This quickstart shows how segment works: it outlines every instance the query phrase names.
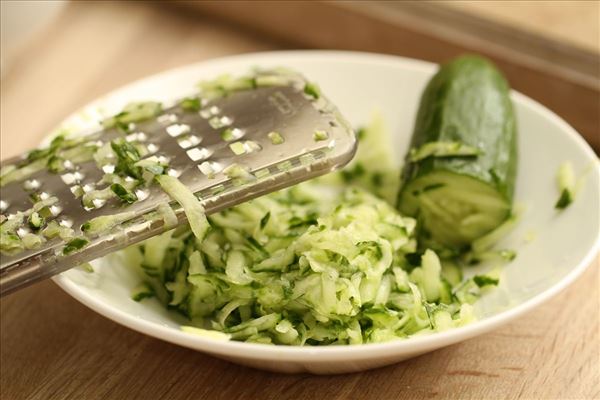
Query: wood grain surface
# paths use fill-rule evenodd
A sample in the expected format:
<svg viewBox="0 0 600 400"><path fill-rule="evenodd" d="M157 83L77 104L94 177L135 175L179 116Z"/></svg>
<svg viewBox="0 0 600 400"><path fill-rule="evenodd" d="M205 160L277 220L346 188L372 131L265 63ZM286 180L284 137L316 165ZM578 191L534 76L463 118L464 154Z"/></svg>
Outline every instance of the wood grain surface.
<svg viewBox="0 0 600 400"><path fill-rule="evenodd" d="M229 1L198 1L188 0L175 3L229 21L241 27L305 47L366 51L397 55L441 63L462 54L475 53L483 55L495 62L504 73L513 88L526 94L557 113L576 129L600 153L600 62L599 51L588 51L525 29L518 29L502 20L470 14L445 6L448 1L388 1L384 0L356 1L294 1L274 2L266 0L255 0L250 3ZM572 18L573 13L563 13L562 24L570 26L587 25L581 15L586 9L571 7L580 17ZM528 14L527 8L517 6L521 3L506 2L506 7L512 8L515 13ZM528 8L532 20L543 18L540 7ZM600 23L600 18L591 18L592 28ZM547 25L554 27L553 19L546 15ZM592 37L592 41L600 48L600 37ZM537 1L550 8L553 1ZM250 11L253 18L246 18ZM583 32L595 32L595 28Z"/></svg>
<svg viewBox="0 0 600 400"><path fill-rule="evenodd" d="M600 278L597 258L593 265L569 288L544 305L495 332L392 366L362 373L327 377L304 375L282 375L245 368L193 351L138 334L96 314L67 295L51 282L44 282L2 299L0 307L0 398L8 400L31 399L436 399L600 399ZM234 28L182 13L135 3L86 2L69 5L58 21L20 53L2 80L1 91L1 158L18 153L32 146L64 117L93 98L130 81L168 68L227 54L281 48L283 44L239 32Z"/></svg>
<svg viewBox="0 0 600 400"><path fill-rule="evenodd" d="M441 3L445 6L455 8L467 13L482 16L494 21L499 21L510 24L511 26L542 35L551 39L570 44L600 54L600 2L585 0L554 0L550 1L528 0L515 0L511 1L493 0L482 1L472 0L464 0L451 2L434 0L435 3Z"/></svg>

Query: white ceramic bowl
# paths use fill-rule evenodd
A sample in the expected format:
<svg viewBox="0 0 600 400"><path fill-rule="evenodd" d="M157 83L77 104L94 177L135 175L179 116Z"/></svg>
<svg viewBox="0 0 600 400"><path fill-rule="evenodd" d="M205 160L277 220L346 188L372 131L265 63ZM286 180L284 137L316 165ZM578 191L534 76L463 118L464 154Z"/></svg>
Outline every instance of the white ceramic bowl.
<svg viewBox="0 0 600 400"><path fill-rule="evenodd" d="M499 288L481 300L476 309L481 318L478 322L451 331L379 344L321 347L293 347L218 341L185 333L178 328L184 321L152 300L136 303L130 299L130 290L140 281L121 265L100 260L94 262L95 273L90 274L75 269L53 278L65 291L95 311L125 326L151 336L238 363L279 372L341 373L369 369L401 361L493 330L546 301L575 280L591 262L598 249L599 193L599 171L595 154L579 135L563 120L541 105L519 93L512 93L519 129L519 169L516 198L526 208L519 226L506 241L506 245L519 251L516 260L505 267ZM323 90L353 124L366 123L375 108L382 113L393 136L393 146L399 161L406 151L421 92L436 69L434 64L396 57L362 53L321 51L299 51L250 54L209 61L176 69L133 83L98 100L70 119L67 125L76 126L87 125L99 106L107 112L116 111L128 101L179 97L189 93L195 82L225 73L243 73L253 66L284 66L294 68L320 84ZM588 169L587 179L573 206L558 214L553 207L558 195L554 175L563 160L572 161L578 174ZM533 233L536 237L532 242L525 239Z"/></svg>

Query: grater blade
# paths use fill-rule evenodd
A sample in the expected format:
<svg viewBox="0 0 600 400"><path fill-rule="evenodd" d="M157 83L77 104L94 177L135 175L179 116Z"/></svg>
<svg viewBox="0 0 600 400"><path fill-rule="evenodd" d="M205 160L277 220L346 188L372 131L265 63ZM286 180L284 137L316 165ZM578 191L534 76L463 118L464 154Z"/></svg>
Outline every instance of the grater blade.
<svg viewBox="0 0 600 400"><path fill-rule="evenodd" d="M90 134L83 145L101 146L117 138L145 146L149 153L144 156L168 159L168 174L176 177L201 200L207 215L262 195L335 170L350 161L356 151L356 140L353 131L334 105L321 95L317 96L305 93L307 82L301 76L296 76L284 85L261 87L233 92L224 97L205 102L198 111L185 109L179 101L152 119L129 125L127 134L117 127ZM136 189L137 201L128 205L113 197L84 208L80 194L96 190L107 190L107 183L100 184L102 177L115 166L107 164L100 168L94 160L79 163L65 160L62 173L51 173L46 168L0 187L0 210L5 219L32 208L32 197L48 201L48 221L53 220L74 230L76 236L82 235L81 226L95 217L121 214L129 217L111 231L89 238L89 244L79 251L69 254L63 253L66 241L59 238L48 239L37 247L14 254L2 254L0 262L0 296L161 233L174 227L156 216L161 205L169 204L177 218L177 226L187 221L181 206L175 202L156 184ZM228 177L224 170L234 164L244 166L253 179L242 181ZM19 164L23 156L4 161L2 167ZM16 232L21 238L31 232L26 225Z"/></svg>

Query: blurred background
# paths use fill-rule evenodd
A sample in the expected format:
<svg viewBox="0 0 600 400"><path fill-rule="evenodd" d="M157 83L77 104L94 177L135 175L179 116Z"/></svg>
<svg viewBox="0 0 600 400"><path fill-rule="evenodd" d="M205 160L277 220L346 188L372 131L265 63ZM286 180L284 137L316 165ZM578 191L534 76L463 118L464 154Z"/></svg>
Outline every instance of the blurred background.
<svg viewBox="0 0 600 400"><path fill-rule="evenodd" d="M230 54L281 49L315 48L372 51L441 62L462 53L476 52L492 58L506 74L514 88L543 103L567 120L599 151L600 141L600 2L596 1L331 1L169 1L31 1L1 0L1 42L0 157L4 159L32 147L67 115L100 95L138 78L177 66Z"/></svg>

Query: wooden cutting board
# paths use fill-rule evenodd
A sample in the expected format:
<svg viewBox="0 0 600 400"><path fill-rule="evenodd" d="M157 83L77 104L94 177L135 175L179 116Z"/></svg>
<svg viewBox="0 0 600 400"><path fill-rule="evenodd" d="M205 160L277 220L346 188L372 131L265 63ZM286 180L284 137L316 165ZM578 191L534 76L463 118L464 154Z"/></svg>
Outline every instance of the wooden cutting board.
<svg viewBox="0 0 600 400"><path fill-rule="evenodd" d="M304 399L501 399L600 398L600 298L598 260L569 288L549 302L497 331L396 365L368 372L337 376L282 375L249 369L136 333L89 310L48 281L3 298L0 302L0 398L9 400L28 399ZM94 98L135 79L173 67L229 54L284 48L285 43L183 12L135 3L90 2L69 4L64 14L35 41L22 51L2 80L1 91L1 153L3 158L33 146L66 115Z"/></svg>

